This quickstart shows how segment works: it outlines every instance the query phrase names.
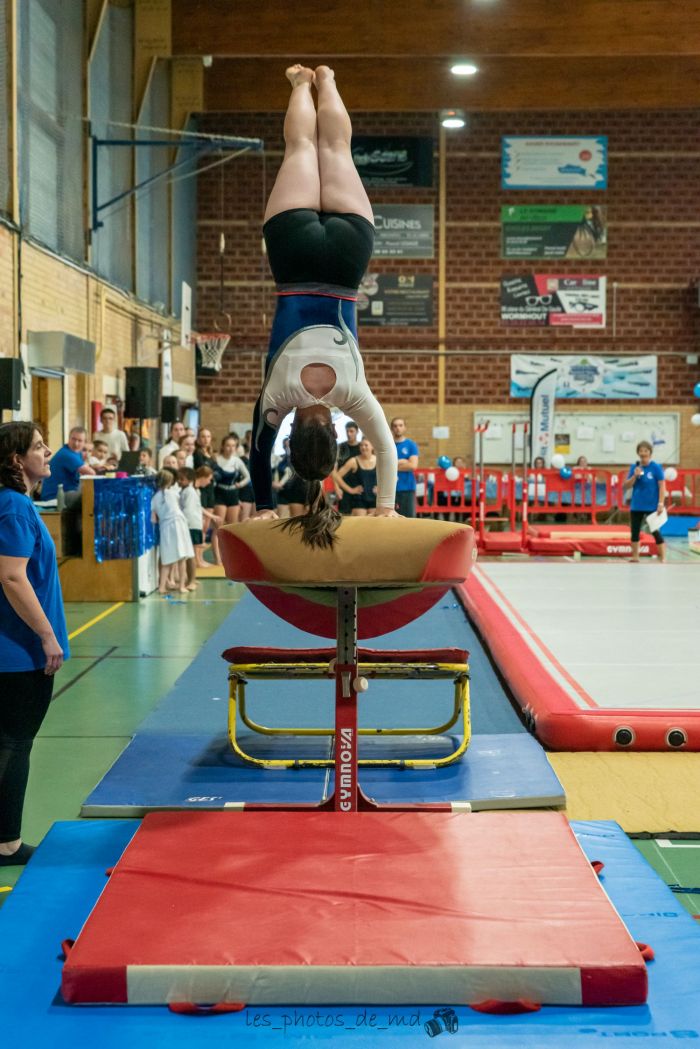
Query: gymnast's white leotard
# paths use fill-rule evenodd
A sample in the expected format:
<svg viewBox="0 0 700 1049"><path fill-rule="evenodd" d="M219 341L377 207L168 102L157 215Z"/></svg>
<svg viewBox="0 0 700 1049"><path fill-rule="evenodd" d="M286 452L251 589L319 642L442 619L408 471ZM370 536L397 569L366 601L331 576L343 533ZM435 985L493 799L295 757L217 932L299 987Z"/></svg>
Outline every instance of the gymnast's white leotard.
<svg viewBox="0 0 700 1049"><path fill-rule="evenodd" d="M394 507L397 475L396 446L381 406L372 393L366 381L363 364L354 332L354 304L340 297L296 294L289 298L277 316L269 353L265 380L255 412L251 470L258 510L273 506L269 461L277 430L287 414L295 409L321 403L341 410L357 422L363 433L374 447L377 463L377 507ZM301 383L301 371L307 365L320 363L330 366L336 374L336 384L322 399L312 394ZM288 323L280 326L280 312Z"/></svg>

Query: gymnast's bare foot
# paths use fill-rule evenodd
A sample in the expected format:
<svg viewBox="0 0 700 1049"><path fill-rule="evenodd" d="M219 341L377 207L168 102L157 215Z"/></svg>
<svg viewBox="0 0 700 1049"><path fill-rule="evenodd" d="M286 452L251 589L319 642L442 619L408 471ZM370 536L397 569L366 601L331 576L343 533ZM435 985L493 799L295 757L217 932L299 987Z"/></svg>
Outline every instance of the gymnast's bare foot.
<svg viewBox="0 0 700 1049"><path fill-rule="evenodd" d="M310 85L314 79L314 71L307 67L304 67L300 64L296 64L287 68L285 74L290 83L295 87L305 83Z"/></svg>
<svg viewBox="0 0 700 1049"><path fill-rule="evenodd" d="M317 85L325 80L334 80L334 70L326 65L322 65L315 68L314 75L314 83Z"/></svg>

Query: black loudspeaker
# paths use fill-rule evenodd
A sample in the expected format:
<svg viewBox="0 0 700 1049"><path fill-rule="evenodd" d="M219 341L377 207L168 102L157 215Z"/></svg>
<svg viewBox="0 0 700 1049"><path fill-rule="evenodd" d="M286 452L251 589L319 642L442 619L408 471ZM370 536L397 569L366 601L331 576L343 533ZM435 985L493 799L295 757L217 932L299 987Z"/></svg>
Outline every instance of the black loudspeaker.
<svg viewBox="0 0 700 1049"><path fill-rule="evenodd" d="M160 370L155 367L126 367L125 417L135 419L153 419L158 418L160 411Z"/></svg>
<svg viewBox="0 0 700 1049"><path fill-rule="evenodd" d="M161 402L160 419L162 423L172 423L180 421L180 409L179 398L176 396L163 396Z"/></svg>
<svg viewBox="0 0 700 1049"><path fill-rule="evenodd" d="M22 362L20 358L4 358L0 359L0 409L10 409L14 411L20 410L21 404Z"/></svg>

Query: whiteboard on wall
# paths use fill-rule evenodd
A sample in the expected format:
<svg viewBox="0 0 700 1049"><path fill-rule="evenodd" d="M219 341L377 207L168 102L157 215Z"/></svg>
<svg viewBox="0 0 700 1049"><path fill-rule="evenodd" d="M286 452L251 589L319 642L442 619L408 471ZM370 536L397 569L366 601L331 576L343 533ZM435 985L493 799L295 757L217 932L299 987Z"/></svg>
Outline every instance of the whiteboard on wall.
<svg viewBox="0 0 700 1049"><path fill-rule="evenodd" d="M569 436L570 452L565 454L566 464L573 465L580 455L585 455L591 465L619 465L636 461L636 445L641 440L649 440L654 446L654 460L666 464L678 464L680 444L680 418L677 412L618 413L610 412L569 412L555 413L555 434ZM483 439L484 463L489 464L509 464L512 460L512 423L529 421L529 412L508 411L474 412L474 427L490 421L490 426ZM515 461L522 462L522 451L517 451ZM479 455L475 436L474 459Z"/></svg>

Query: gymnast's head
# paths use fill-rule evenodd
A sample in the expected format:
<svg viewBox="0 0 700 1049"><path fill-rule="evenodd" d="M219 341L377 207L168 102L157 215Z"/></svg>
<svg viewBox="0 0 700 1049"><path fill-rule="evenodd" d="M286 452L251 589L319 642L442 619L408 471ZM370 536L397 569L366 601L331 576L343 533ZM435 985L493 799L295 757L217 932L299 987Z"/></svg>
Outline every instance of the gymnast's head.
<svg viewBox="0 0 700 1049"><path fill-rule="evenodd" d="M337 458L337 439L329 408L324 405L315 405L310 408L297 409L290 435L290 462L297 475L307 483L307 512L301 516L288 519L283 523L283 527L300 532L303 543L309 546L324 548L332 546L341 519L334 509L327 504L321 482L330 475L335 467Z"/></svg>

